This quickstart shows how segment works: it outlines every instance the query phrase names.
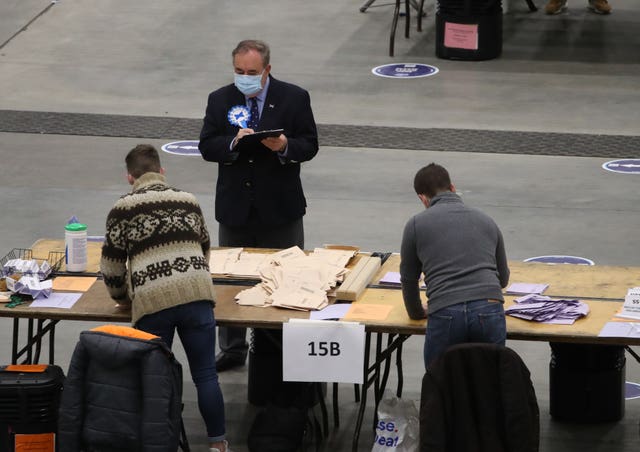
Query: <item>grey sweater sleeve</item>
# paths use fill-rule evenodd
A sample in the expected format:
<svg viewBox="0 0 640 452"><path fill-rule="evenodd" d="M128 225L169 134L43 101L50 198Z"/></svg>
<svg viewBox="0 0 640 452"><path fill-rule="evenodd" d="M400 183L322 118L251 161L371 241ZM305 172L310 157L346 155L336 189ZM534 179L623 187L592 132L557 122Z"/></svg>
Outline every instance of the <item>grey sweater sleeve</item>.
<svg viewBox="0 0 640 452"><path fill-rule="evenodd" d="M503 237L499 229L498 231L498 242L496 248L496 262L498 274L499 281L502 288L505 288L508 284L510 275Z"/></svg>
<svg viewBox="0 0 640 452"><path fill-rule="evenodd" d="M406 224L403 234L401 249L401 255L400 272L402 287L402 291L405 307L410 318L416 320L426 318L426 313L422 305L419 288L419 280L422 269L422 264L419 259L417 254L416 245L415 222L413 218Z"/></svg>

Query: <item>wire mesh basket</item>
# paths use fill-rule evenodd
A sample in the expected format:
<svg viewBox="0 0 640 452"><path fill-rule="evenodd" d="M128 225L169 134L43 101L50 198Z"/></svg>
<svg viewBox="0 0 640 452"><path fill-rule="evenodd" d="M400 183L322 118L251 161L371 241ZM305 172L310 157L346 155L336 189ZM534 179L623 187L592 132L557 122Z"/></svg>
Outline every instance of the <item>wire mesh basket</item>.
<svg viewBox="0 0 640 452"><path fill-rule="evenodd" d="M47 258L41 257L33 256L33 252L31 249L21 248L15 248L0 259L0 277L2 274L2 267L9 261L13 259L32 260L36 260L39 266L45 261L49 264L51 270L51 275L52 275L59 271L65 259L65 253L61 251L49 251Z"/></svg>

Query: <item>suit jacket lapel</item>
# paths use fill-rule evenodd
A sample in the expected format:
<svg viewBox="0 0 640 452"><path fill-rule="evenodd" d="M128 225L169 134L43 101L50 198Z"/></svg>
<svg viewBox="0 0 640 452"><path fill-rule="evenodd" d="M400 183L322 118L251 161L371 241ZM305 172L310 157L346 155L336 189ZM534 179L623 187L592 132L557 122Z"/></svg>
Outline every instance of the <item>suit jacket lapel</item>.
<svg viewBox="0 0 640 452"><path fill-rule="evenodd" d="M268 130L282 127L280 123L280 115L278 112L279 103L282 101L281 88L279 81L270 76L270 81L269 88L262 111L259 124L259 130Z"/></svg>

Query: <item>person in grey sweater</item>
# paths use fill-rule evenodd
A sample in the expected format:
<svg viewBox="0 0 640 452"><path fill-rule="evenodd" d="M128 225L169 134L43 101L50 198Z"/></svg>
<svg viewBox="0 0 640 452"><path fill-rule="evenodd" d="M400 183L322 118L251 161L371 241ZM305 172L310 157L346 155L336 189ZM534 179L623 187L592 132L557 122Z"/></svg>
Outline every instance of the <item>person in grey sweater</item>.
<svg viewBox="0 0 640 452"><path fill-rule="evenodd" d="M428 318L425 340L424 355L425 368L451 345L468 342L485 342L505 345L506 325L503 303L502 289L508 284L509 272L502 234L495 222L487 215L476 209L466 206L458 195L446 169L439 165L432 163L417 172L414 181L414 188L426 210L412 217L405 226L402 239L400 271L404 303L408 314L412 319ZM423 307L418 284L422 273L425 278L428 303Z"/></svg>

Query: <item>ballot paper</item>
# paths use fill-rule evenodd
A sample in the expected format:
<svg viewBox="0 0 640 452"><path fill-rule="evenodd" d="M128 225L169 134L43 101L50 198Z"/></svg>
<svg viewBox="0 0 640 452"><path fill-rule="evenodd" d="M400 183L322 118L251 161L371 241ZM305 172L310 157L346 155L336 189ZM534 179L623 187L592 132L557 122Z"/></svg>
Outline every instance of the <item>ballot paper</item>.
<svg viewBox="0 0 640 452"><path fill-rule="evenodd" d="M505 314L526 320L551 324L573 324L575 320L588 315L589 311L588 305L578 300L559 299L555 299L545 296L533 294L529 294L515 299L515 304L505 309Z"/></svg>
<svg viewBox="0 0 640 452"><path fill-rule="evenodd" d="M379 284L383 285L396 286L401 286L400 274L399 272L395 272L389 271L390 272L386 272L384 276L379 280Z"/></svg>
<svg viewBox="0 0 640 452"><path fill-rule="evenodd" d="M390 271L385 273L385 275L379 280L379 284L381 285L393 287L401 287L401 277L399 272ZM423 278L422 274L419 281L420 288L425 288L426 284Z"/></svg>
<svg viewBox="0 0 640 452"><path fill-rule="evenodd" d="M17 281L9 277L6 278L7 287L10 292L32 296L33 300L41 296L45 297L49 297L52 291L52 281L50 280L41 281L37 275L24 275Z"/></svg>
<svg viewBox="0 0 640 452"><path fill-rule="evenodd" d="M516 282L509 285L506 290L507 294L541 294L548 288L549 284L529 283L520 283Z"/></svg>
<svg viewBox="0 0 640 452"><path fill-rule="evenodd" d="M36 276L41 280L45 280L50 275L52 270L49 264L46 260L39 264L37 260L33 259L26 260L24 259L10 259L2 266L2 276L9 276L18 273L22 275L32 276Z"/></svg>

